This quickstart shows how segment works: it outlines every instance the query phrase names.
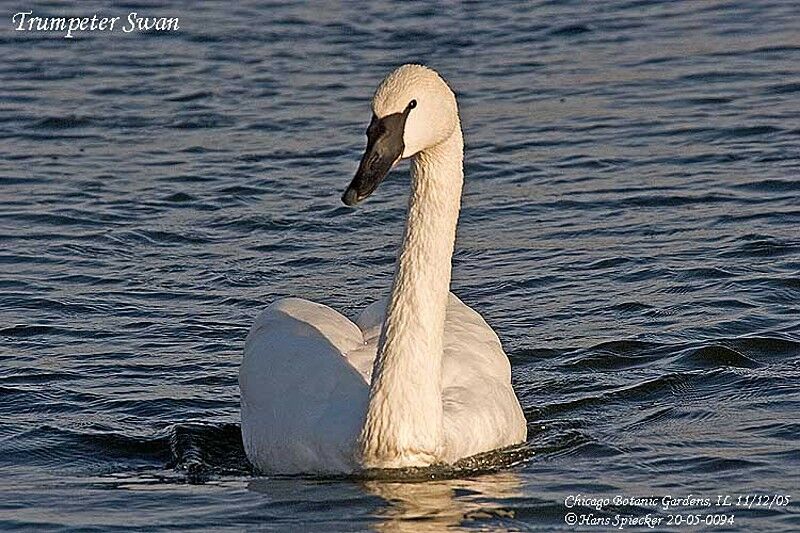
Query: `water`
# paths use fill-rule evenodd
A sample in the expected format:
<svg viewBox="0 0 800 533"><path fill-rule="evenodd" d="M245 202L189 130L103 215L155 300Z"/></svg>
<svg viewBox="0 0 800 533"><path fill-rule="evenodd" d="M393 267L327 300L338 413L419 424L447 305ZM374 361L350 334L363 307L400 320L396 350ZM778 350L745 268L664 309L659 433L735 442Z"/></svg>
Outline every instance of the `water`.
<svg viewBox="0 0 800 533"><path fill-rule="evenodd" d="M0 527L33 529L384 530L496 529L548 531L565 527L566 497L790 494L793 503L768 509L723 507L736 521L713 531L800 530L800 392L800 157L800 15L794 2L577 2L447 3L435 7L380 2L325 8L297 3L177 3L168 11L146 4L123 4L106 13L180 16L182 30L173 34L85 34L69 42L55 35L19 33L3 22L0 115L0 472ZM259 310L278 296L298 295L330 304L351 316L388 289L408 190L407 165L394 172L362 208L348 210L338 202L363 149L371 92L386 72L407 61L422 61L442 71L458 93L465 130L467 179L454 266L453 290L496 328L513 363L514 383L529 422L529 442L501 458L511 467L439 474L434 481L254 477L241 450L236 375L246 332ZM574 510L595 516L666 514L658 505L612 506L599 512L586 505ZM89 4L66 11L61 2L37 3L36 12L92 15Z"/></svg>

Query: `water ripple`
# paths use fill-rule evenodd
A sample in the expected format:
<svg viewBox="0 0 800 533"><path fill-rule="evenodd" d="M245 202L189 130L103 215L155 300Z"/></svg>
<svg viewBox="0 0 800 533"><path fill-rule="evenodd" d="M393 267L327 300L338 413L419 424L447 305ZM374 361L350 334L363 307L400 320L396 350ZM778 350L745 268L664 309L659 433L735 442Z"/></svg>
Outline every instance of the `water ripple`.
<svg viewBox="0 0 800 533"><path fill-rule="evenodd" d="M563 527L566 494L618 494L797 492L790 475L800 456L796 442L800 356L800 270L797 96L800 91L799 11L789 2L542 2L424 4L376 2L319 9L300 2L175 3L166 11L156 2L118 4L115 9L181 16L182 30L169 35L88 35L68 42L42 33L12 32L3 35L0 171L0 452L4 501L17 502L0 520L0 528L114 529L207 529L434 530L465 528L551 531ZM529 422L529 442L456 469L414 474L406 480L254 477L240 442L236 373L246 332L257 312L276 297L296 294L332 305L351 316L389 289L409 189L406 166L401 165L360 210L344 209L338 199L358 163L374 85L386 71L404 61L423 61L443 72L458 94L466 144L466 182L453 271L453 291L483 314L501 338L513 364L513 382ZM796 531L800 506L735 515L742 530ZM617 511L640 516L659 509L625 508Z"/></svg>

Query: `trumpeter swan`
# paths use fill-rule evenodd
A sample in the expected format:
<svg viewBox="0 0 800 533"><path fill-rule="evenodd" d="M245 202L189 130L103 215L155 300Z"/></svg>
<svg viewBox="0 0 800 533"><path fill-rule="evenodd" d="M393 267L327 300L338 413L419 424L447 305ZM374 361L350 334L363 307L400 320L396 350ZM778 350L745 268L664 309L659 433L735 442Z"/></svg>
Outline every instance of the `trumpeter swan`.
<svg viewBox="0 0 800 533"><path fill-rule="evenodd" d="M400 158L411 158L411 191L406 224L389 297L368 306L354 322L327 306L295 298L280 299L261 313L250 330L239 375L243 442L249 459L259 471L282 473L351 473L367 468L424 467L519 443L526 439L526 421L510 382L510 365L496 334L477 313L449 292L451 265L463 179L463 141L455 95L436 72L421 65L404 65L395 70L380 84L372 100L373 117L367 132L367 147L357 171L341 200L351 206L368 197Z"/></svg>

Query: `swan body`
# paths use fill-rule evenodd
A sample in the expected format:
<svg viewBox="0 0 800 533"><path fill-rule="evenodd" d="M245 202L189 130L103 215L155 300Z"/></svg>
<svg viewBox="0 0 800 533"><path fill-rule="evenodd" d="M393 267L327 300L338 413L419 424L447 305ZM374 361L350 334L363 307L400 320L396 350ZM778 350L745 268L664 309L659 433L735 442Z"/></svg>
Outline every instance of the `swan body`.
<svg viewBox="0 0 800 533"><path fill-rule="evenodd" d="M510 364L495 333L478 314L448 291L463 177L463 143L455 96L435 71L419 65L404 65L390 74L377 89L372 104L374 115L368 131L368 145L358 170L342 199L350 206L370 195L399 158L412 158L412 188L406 225L390 295L368 306L354 322L327 306L295 298L279 299L262 312L249 332L239 375L243 442L250 461L261 471L283 473L349 473L368 468L402 468L454 462L461 458L522 442L526 437L525 419L510 382Z"/></svg>

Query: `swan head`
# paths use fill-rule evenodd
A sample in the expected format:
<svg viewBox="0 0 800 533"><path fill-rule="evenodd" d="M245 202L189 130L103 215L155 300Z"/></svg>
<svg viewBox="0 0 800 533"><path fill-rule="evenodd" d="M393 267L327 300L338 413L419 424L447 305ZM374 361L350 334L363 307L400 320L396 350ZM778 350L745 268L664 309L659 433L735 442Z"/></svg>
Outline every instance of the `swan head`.
<svg viewBox="0 0 800 533"><path fill-rule="evenodd" d="M342 201L349 206L355 205L370 195L400 159L411 157L448 139L458 126L459 120L455 95L443 79L432 69L419 65L407 64L396 69L384 79L378 87L372 100L373 115L367 131L367 146L354 178L342 196Z"/></svg>

